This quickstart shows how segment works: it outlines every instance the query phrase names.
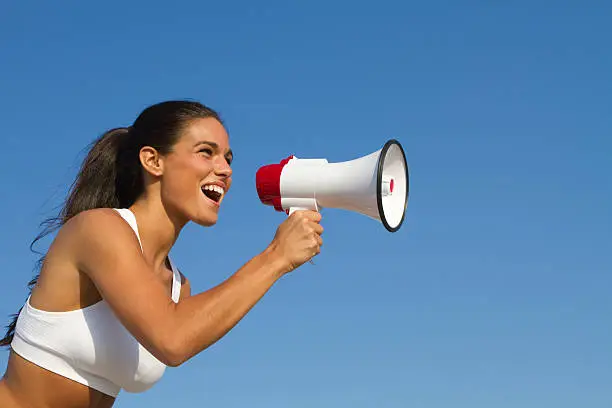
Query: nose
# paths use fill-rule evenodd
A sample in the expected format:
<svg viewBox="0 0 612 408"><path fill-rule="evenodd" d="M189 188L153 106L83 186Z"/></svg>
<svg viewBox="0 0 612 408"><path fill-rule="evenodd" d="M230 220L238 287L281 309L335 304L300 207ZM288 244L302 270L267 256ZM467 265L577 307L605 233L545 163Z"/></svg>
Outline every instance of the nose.
<svg viewBox="0 0 612 408"><path fill-rule="evenodd" d="M228 178L232 175L232 171L231 167L225 158L221 158L216 162L215 169L215 174L216 174L223 177Z"/></svg>

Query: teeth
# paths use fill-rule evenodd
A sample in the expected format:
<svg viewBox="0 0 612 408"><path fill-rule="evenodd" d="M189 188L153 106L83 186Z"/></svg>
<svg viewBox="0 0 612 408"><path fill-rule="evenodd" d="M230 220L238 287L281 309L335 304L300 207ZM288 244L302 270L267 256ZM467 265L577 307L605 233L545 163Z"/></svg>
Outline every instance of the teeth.
<svg viewBox="0 0 612 408"><path fill-rule="evenodd" d="M203 190L208 190L216 192L222 196L224 194L224 190L222 187L215 185L205 185L203 188Z"/></svg>

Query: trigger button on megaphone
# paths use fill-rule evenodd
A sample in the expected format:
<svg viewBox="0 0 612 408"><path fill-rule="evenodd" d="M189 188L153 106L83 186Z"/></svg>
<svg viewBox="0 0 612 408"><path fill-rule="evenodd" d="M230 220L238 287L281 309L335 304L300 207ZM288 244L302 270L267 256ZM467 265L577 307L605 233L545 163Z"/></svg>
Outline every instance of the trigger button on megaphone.
<svg viewBox="0 0 612 408"><path fill-rule="evenodd" d="M392 195L395 186L394 185L395 183L393 178L389 177L383 177L382 182L382 194L383 196L387 196Z"/></svg>

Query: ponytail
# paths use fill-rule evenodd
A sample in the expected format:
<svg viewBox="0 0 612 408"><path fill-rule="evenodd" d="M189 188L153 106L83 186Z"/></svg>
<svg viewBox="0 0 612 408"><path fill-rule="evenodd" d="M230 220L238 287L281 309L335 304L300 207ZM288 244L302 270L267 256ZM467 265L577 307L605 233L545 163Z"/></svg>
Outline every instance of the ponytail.
<svg viewBox="0 0 612 408"><path fill-rule="evenodd" d="M129 179L137 172L130 171L126 165L119 166L121 155L125 154L124 150L130 143L126 143L130 133L130 128L121 127L109 130L93 142L76 178L72 185L68 196L58 215L47 219L41 223L43 230L30 244L31 251L36 242L59 228L78 213L95 208L113 208L130 205L125 198L118 194L119 190L116 186L134 186L139 183ZM13 338L20 309L18 313L11 315L12 319L11 323L6 327L7 331L4 338L0 339L0 347L10 346ZM33 277L28 284L29 294L38 281L39 272ZM40 273L44 261L44 254L36 263L36 268ZM137 196L137 192L135 191L129 196ZM122 176L127 176L125 181Z"/></svg>

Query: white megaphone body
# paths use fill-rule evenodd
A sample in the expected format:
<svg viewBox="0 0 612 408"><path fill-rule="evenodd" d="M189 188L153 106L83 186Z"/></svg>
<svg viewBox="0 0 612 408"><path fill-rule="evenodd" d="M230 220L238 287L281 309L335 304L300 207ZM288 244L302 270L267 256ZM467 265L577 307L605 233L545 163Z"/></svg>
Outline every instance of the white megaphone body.
<svg viewBox="0 0 612 408"><path fill-rule="evenodd" d="M381 222L388 231L395 232L400 228L403 222L407 205L409 189L409 174L405 154L401 145L396 139L387 141L381 149L363 157L344 162L330 163L325 159L300 159L292 155L278 163L260 167L256 174L256 187L260 201L265 204L272 206L277 210L291 214L294 210L306 209L318 211L323 208L332 208L343 209L360 213Z"/></svg>

